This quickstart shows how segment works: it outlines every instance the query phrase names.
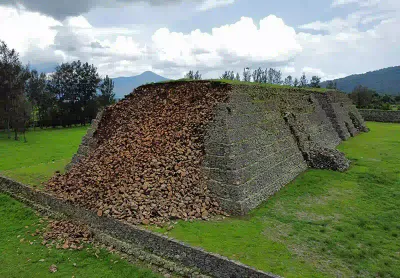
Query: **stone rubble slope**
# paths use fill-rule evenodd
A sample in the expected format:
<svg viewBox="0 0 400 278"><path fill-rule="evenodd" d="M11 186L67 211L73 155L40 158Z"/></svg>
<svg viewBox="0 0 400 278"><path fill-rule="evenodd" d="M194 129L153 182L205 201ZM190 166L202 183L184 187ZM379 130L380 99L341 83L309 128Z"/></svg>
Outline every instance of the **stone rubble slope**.
<svg viewBox="0 0 400 278"><path fill-rule="evenodd" d="M114 105L107 108L95 134L98 146L65 174L55 176L48 182L46 189L57 197L71 201L94 211L100 216L110 216L134 224L161 224L174 219L206 219L212 215L223 214L218 204L209 194L204 176L201 169L204 153L204 136L206 124L213 118L213 109L218 103L227 101L230 85L206 81L202 82L186 82L159 84L140 87L125 99Z"/></svg>

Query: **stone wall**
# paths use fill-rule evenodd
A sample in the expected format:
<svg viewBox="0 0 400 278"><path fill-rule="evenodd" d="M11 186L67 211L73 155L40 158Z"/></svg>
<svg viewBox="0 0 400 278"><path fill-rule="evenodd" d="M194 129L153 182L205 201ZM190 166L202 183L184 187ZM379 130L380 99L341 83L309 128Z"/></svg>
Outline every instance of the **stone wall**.
<svg viewBox="0 0 400 278"><path fill-rule="evenodd" d="M77 152L72 158L71 162L65 167L66 171L67 171L74 165L78 163L84 157L89 154L90 151L97 147L97 141L94 135L103 116L105 110L103 109L98 112L98 113L95 119L92 120L91 126L88 130L86 134L82 139L82 141L79 147Z"/></svg>
<svg viewBox="0 0 400 278"><path fill-rule="evenodd" d="M233 85L227 102L217 104L213 121L208 124L204 142L205 156L203 162L203 170L210 190L227 212L241 215L256 207L309 167L344 171L350 165L343 154L334 149L342 141L361 132L368 131L360 114L347 95L333 90L323 93L305 89L261 86L256 85ZM69 167L78 161L97 145L96 136L93 136L101 118L106 118L101 111L84 139Z"/></svg>
<svg viewBox="0 0 400 278"><path fill-rule="evenodd" d="M243 85L234 86L228 102L219 105L215 112L215 120L209 125L205 143L205 153L204 168L205 174L208 178L208 186L214 196L216 196L225 210L233 214L244 214L257 206L284 186L309 167L324 168L331 168L337 170L342 170L348 167L348 161L335 148L341 141L366 130L363 120L356 109L346 95L335 92L320 93L298 89L285 89ZM332 156L335 161L331 161Z"/></svg>
<svg viewBox="0 0 400 278"><path fill-rule="evenodd" d="M186 244L157 233L149 231L139 227L125 224L115 219L108 217L100 217L95 213L82 208L71 202L61 200L43 192L32 189L29 187L4 177L0 176L0 192L8 194L36 208L68 217L70 219L89 225L90 229L95 232L94 237L104 243L111 243L122 252L138 248L189 267L194 267L202 273L213 277L230 278L239 278L243 277L256 278L278 278L279 276L257 270L253 268L226 258L222 256L208 252L200 248L190 246ZM122 241L122 244L115 244L117 241ZM187 277L193 277L196 275L184 275Z"/></svg>
<svg viewBox="0 0 400 278"><path fill-rule="evenodd" d="M377 110L372 109L359 109L360 113L365 120L368 121L385 122L400 123L400 111Z"/></svg>

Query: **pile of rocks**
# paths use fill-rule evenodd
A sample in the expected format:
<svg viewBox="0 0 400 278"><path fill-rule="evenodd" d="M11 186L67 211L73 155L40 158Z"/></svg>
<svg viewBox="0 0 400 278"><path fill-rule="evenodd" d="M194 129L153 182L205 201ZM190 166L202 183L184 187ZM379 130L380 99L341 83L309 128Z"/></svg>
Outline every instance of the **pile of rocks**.
<svg viewBox="0 0 400 278"><path fill-rule="evenodd" d="M320 147L316 147L309 151L308 156L308 162L311 167L317 169L329 169L342 172L346 171L350 166L350 160L347 159L343 153L335 149L331 149Z"/></svg>
<svg viewBox="0 0 400 278"><path fill-rule="evenodd" d="M46 245L48 247L55 247L58 249L68 249L79 250L83 249L85 244L93 242L92 234L90 232L88 226L75 223L68 221L49 221L49 223L45 233L43 235L43 240L42 245Z"/></svg>
<svg viewBox="0 0 400 278"><path fill-rule="evenodd" d="M210 197L201 168L204 152L205 125L213 118L213 109L217 103L226 101L230 85L205 81L203 82L188 82L143 86L137 89L128 97L116 104L107 108L95 134L99 146L63 175L56 175L47 183L47 190L60 198L70 200L97 212L98 216L109 216L135 224L161 224L172 219L207 219L210 215L223 214L217 202Z"/></svg>

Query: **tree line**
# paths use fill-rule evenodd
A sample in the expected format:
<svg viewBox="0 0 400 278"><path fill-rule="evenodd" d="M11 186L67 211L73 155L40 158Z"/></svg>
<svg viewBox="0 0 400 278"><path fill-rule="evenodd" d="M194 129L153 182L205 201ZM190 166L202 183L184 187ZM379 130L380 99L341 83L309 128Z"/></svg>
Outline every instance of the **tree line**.
<svg viewBox="0 0 400 278"><path fill-rule="evenodd" d="M55 68L54 73L48 75L30 69L28 65L23 65L17 52L7 46L5 42L0 41L0 129L6 129L10 138L13 131L15 140L19 139L18 134L23 133L25 139L25 131L28 126L44 128L57 126L68 127L74 125L87 125L95 116L100 108L115 103L114 82L107 75L104 79L100 77L95 66L79 61L74 61L70 63L63 63Z"/></svg>
<svg viewBox="0 0 400 278"><path fill-rule="evenodd" d="M273 68L265 69L259 68L252 71L248 68L244 68L242 75L236 72L232 71L225 71L220 77L219 79L240 81L261 83L283 85L297 87L303 87L320 88L321 77L316 76L312 76L310 80L308 80L304 72L300 78L294 78L290 75L283 79L282 72ZM198 72L190 71L185 75L185 79L200 80L202 75ZM333 84L329 84L332 90L336 88L336 84L332 83Z"/></svg>
<svg viewBox="0 0 400 278"><path fill-rule="evenodd" d="M353 102L358 108L371 109L375 109L390 110L394 107L400 107L400 94L396 96L386 94L382 95L379 94L374 90L362 85L357 85L349 96L353 101Z"/></svg>

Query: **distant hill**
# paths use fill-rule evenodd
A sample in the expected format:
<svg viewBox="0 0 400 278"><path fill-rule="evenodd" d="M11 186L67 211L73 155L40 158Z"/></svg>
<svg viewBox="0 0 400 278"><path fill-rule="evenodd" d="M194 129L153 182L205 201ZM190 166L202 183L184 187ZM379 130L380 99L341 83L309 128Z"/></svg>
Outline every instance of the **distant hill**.
<svg viewBox="0 0 400 278"><path fill-rule="evenodd" d="M132 92L134 88L136 88L147 83L155 82L159 82L168 80L170 79L165 78L150 71L146 71L139 75L135 76L127 77L123 77L113 78L113 80L115 84L114 90L117 99L121 99L122 98L126 95Z"/></svg>
<svg viewBox="0 0 400 278"><path fill-rule="evenodd" d="M358 85L365 86L376 91L381 94L387 94L396 95L400 94L400 66L396 66L382 69L362 74L357 74L334 80L337 82L337 88L342 91L350 93ZM321 82L322 87L326 87L327 82Z"/></svg>

